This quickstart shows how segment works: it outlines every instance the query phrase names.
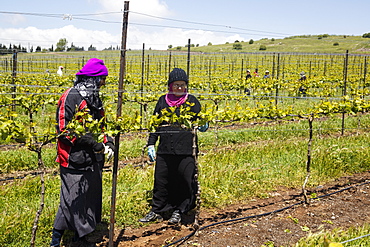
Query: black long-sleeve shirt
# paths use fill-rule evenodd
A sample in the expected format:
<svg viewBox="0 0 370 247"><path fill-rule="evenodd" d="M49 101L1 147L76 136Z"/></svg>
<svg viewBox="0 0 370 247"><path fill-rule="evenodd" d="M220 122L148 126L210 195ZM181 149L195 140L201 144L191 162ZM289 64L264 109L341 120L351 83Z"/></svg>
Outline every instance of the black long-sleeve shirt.
<svg viewBox="0 0 370 247"><path fill-rule="evenodd" d="M157 151L157 154L186 155L193 155L193 136L191 130L186 130L179 127L173 126L159 126L155 133L150 133L148 140L148 145L155 145L159 137L159 143ZM165 94L159 98L154 110L154 114L161 114L161 110L170 107L167 103L165 99ZM200 103L195 96L189 94L188 97L187 102L195 104L191 107L191 111L195 113L199 113L201 109ZM176 113L179 114L179 109L176 109ZM162 123L161 125L166 125L166 123ZM197 139L196 144L197 146ZM198 152L198 146L197 149Z"/></svg>

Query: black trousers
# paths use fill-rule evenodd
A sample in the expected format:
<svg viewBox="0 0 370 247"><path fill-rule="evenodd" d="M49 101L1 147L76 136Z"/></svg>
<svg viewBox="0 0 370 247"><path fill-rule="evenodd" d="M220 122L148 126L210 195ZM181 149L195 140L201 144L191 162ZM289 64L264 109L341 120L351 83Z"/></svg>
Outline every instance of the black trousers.
<svg viewBox="0 0 370 247"><path fill-rule="evenodd" d="M195 161L193 156L181 155L157 155L156 161L152 206L152 212L159 213L175 210L180 210L181 213L185 213L194 208L196 203L197 183L194 176L195 174Z"/></svg>
<svg viewBox="0 0 370 247"><path fill-rule="evenodd" d="M58 230L66 230L68 229L77 232L79 237L82 237L94 231L97 223L101 222L102 206L102 169L101 171L102 164L96 163L94 166L94 170L77 170L60 167L61 186L59 207L54 222L54 228Z"/></svg>

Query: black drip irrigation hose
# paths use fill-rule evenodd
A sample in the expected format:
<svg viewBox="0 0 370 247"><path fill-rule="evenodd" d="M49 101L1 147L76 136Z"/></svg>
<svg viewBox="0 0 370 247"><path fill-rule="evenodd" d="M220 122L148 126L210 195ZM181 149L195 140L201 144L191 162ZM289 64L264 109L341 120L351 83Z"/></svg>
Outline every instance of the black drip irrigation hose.
<svg viewBox="0 0 370 247"><path fill-rule="evenodd" d="M165 247L171 246L178 243L182 244L183 243L191 237L194 236L197 231L200 231L210 227L222 224L238 221L265 216L283 211L284 211L298 205L305 203L305 201L300 201L300 202L290 205L286 207L282 208L269 212L256 215L249 216L218 222L207 225L195 230L191 233L188 235L183 237L176 241L171 243L164 246ZM336 191L313 198L309 199L311 200L315 200L345 191L346 190L360 186L365 185L370 183L370 181L366 181L366 182L341 189L341 190Z"/></svg>
<svg viewBox="0 0 370 247"><path fill-rule="evenodd" d="M261 217L287 210L288 209L301 204L305 203L305 201L300 201L300 202L290 205L286 207L282 208L269 212L256 215L248 216L245 217L232 219L224 221L214 223L207 225L195 230L191 233L186 236L183 237L176 241L171 243L164 246L165 247L171 246L180 242L182 242L180 244L184 242L193 236L198 231L200 231L210 227L222 224L233 222L240 221L248 219ZM338 193L342 192L349 189L360 186L370 183L370 181L368 181L363 183L344 188L340 190L336 191L313 198L309 199L311 200L315 200L332 195ZM1 179L0 178L0 182L5 181L19 179L23 179L28 176L31 175L38 175L42 173L43 172L33 172L24 176L12 177ZM57 175L57 172L53 172L53 175Z"/></svg>
<svg viewBox="0 0 370 247"><path fill-rule="evenodd" d="M7 178L0 179L0 182L9 181L9 180L24 179L28 176L35 176L39 175L43 173L44 172L40 171L38 172L34 172L28 173L24 175L20 176L7 177ZM54 174L55 176L55 173Z"/></svg>

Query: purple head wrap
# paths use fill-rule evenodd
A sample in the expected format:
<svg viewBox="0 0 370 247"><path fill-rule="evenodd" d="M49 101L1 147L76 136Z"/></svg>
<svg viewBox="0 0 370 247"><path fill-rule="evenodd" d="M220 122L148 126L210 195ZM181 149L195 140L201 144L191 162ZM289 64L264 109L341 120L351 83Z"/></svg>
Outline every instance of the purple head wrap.
<svg viewBox="0 0 370 247"><path fill-rule="evenodd" d="M91 59L87 61L87 62L83 67L76 75L81 76L107 76L108 74L108 70L106 66L104 65L104 61L96 58L91 58Z"/></svg>

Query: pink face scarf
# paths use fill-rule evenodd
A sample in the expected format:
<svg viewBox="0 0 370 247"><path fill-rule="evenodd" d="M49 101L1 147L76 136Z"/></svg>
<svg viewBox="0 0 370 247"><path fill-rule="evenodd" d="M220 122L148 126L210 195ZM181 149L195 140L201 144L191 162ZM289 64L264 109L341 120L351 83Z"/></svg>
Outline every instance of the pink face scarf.
<svg viewBox="0 0 370 247"><path fill-rule="evenodd" d="M179 97L174 94L172 89L173 83L172 83L168 86L169 92L166 94L165 99L167 103L170 107L174 107L172 106L178 107L186 102L186 101L188 97L187 87L185 90L183 95L179 96Z"/></svg>

